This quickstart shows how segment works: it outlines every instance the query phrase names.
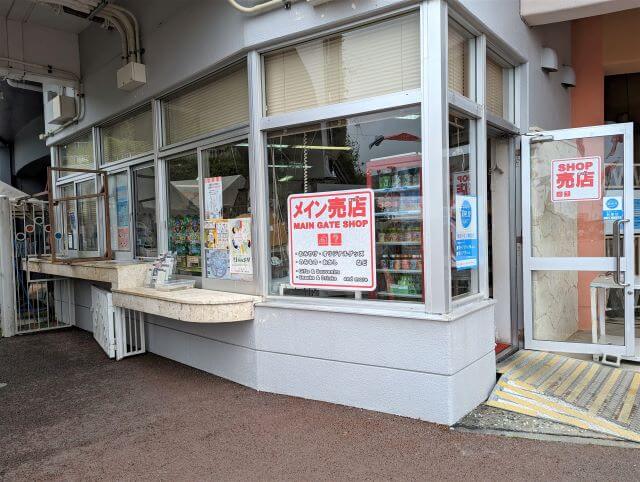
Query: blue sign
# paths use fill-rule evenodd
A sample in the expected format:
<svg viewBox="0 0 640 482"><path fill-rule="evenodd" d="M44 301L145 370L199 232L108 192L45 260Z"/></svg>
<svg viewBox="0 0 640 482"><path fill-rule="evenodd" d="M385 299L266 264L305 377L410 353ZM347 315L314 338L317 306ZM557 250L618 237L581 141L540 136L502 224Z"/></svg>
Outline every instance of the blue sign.
<svg viewBox="0 0 640 482"><path fill-rule="evenodd" d="M623 218L623 200L621 196L604 196L603 199L603 220L618 220Z"/></svg>
<svg viewBox="0 0 640 482"><path fill-rule="evenodd" d="M455 242L455 264L457 270L465 270L477 268L478 264L478 245L477 222L477 198L473 196L456 195L456 219Z"/></svg>

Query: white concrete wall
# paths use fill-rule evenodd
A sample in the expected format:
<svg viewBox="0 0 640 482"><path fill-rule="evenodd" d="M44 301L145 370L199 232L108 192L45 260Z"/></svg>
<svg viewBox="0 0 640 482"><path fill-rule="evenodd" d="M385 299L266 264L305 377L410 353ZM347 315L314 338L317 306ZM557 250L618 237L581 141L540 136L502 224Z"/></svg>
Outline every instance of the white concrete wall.
<svg viewBox="0 0 640 482"><path fill-rule="evenodd" d="M324 401L411 417L451 425L487 398L495 380L493 305L488 303L484 308L452 321L423 320L278 308L262 305L257 307L255 321L225 324L195 324L154 316L146 316L146 331L148 351L259 390ZM90 300L90 281L76 281L76 326L92 331L91 315L85 300Z"/></svg>

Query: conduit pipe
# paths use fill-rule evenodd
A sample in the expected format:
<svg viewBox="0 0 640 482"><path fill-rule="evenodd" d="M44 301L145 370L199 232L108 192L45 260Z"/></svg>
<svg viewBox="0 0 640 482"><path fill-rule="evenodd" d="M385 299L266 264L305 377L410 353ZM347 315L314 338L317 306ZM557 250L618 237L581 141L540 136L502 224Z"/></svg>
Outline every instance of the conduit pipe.
<svg viewBox="0 0 640 482"><path fill-rule="evenodd" d="M235 0L228 0L232 7L239 11L243 13L253 14L262 13L279 7L283 7L287 8L291 4L296 2L298 0L269 0L261 4L256 5L251 7L247 7L240 4Z"/></svg>
<svg viewBox="0 0 640 482"><path fill-rule="evenodd" d="M6 81L8 85L15 88L37 92L42 92L42 87L37 85L30 84L26 82L16 81L12 79L8 78L7 77Z"/></svg>

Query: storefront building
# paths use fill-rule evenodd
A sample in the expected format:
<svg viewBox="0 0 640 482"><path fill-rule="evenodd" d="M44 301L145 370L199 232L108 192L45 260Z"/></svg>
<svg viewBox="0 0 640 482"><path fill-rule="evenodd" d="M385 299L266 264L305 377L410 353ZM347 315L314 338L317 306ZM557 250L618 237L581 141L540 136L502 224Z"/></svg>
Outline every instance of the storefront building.
<svg viewBox="0 0 640 482"><path fill-rule="evenodd" d="M115 260L122 262L176 252L178 277L195 280L197 289L251 296L220 305L217 322L193 322L173 309L145 311L146 350L259 390L325 401L451 424L484 400L495 383L496 356L522 347L590 353L632 354L632 327L617 345L592 336L590 296L596 272L633 273L633 238L625 238L626 256L614 254L617 217L603 215L602 198L623 198L625 211L633 209L633 183L621 184L616 166L606 166L605 180L587 203L549 203L549 160L605 156L615 139L628 150L634 137L627 124L582 131L557 131L550 143L534 132L606 123L593 73L596 52L602 53L597 80L603 84L617 48L594 50L593 22L606 17L550 19L553 23L532 28L522 21L519 2L489 1L390 1L297 3L254 16L241 14L225 3L197 2L154 23L141 12L147 83L129 93L117 89L113 77L119 61L113 40L96 28L79 36L85 107L82 119L49 138L54 166L105 170L109 180L109 223L95 197L59 204L59 252L66 257L95 257L104 251L108 231ZM54 181L59 197L80 196L101 191L99 175L61 172ZM92 331L90 275L74 281L76 325ZM224 320L225 309L252 299L252 319ZM617 318L633 327L633 294L619 296ZM557 74L545 67L545 49L551 49L560 60ZM368 223L347 228L330 222L360 217ZM632 180L632 151L624 153L624 177ZM576 77L567 81L562 65L572 66ZM335 276L351 268L348 279ZM536 23L546 14L535 12Z"/></svg>

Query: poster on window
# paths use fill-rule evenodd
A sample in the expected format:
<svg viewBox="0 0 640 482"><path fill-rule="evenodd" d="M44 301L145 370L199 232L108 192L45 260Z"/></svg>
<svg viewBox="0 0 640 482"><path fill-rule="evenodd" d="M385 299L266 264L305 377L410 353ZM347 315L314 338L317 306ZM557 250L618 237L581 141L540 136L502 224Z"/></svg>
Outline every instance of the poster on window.
<svg viewBox="0 0 640 482"><path fill-rule="evenodd" d="M477 221L477 198L473 196L460 195L455 197L456 218L455 241L455 262L457 270L465 270L477 268L478 264L478 244Z"/></svg>
<svg viewBox="0 0 640 482"><path fill-rule="evenodd" d="M452 173L453 184L453 188L454 195L468 195L470 192L470 171L461 171Z"/></svg>
<svg viewBox="0 0 640 482"><path fill-rule="evenodd" d="M222 217L223 198L222 177L204 178L204 193L205 215L205 219L213 219Z"/></svg>
<svg viewBox="0 0 640 482"><path fill-rule="evenodd" d="M230 270L230 262L229 250L225 248L226 249L205 249L206 277L212 279L231 279Z"/></svg>
<svg viewBox="0 0 640 482"><path fill-rule="evenodd" d="M579 201L600 200L602 196L601 185L601 158L597 156L556 160L552 160L551 177L551 184L552 202Z"/></svg>
<svg viewBox="0 0 640 482"><path fill-rule="evenodd" d="M369 188L356 190L290 195L288 199L289 255L290 284L295 287L325 288L333 290L364 291L373 291L376 287L375 262L375 227L373 211L373 191Z"/></svg>
<svg viewBox="0 0 640 482"><path fill-rule="evenodd" d="M248 275L253 275L252 262L251 222L251 218L228 219L229 253L229 269L231 274Z"/></svg>
<svg viewBox="0 0 640 482"><path fill-rule="evenodd" d="M204 236L205 248L210 249L220 249L229 250L229 227L227 219L216 219L214 220L209 220L204 222Z"/></svg>

